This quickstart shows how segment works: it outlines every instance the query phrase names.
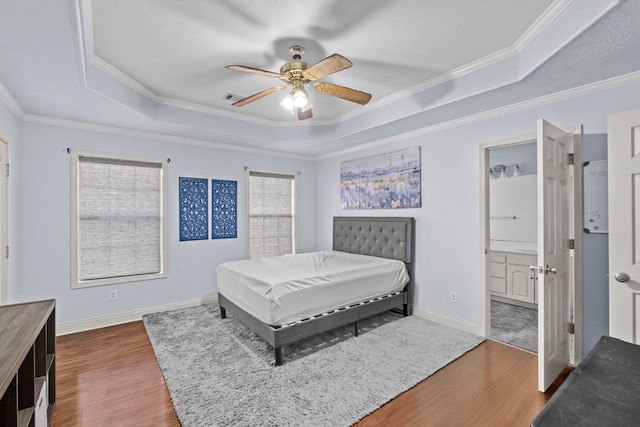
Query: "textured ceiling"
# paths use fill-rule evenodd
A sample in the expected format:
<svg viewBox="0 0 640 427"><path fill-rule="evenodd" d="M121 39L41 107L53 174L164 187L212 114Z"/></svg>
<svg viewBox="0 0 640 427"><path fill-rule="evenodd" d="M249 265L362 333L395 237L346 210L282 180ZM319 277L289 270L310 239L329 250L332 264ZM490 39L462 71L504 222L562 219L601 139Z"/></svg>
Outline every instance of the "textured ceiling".
<svg viewBox="0 0 640 427"><path fill-rule="evenodd" d="M0 99L21 119L83 127L109 126L129 134L183 142L275 151L284 155L310 158L334 153L475 114L584 85L640 71L640 0L586 0L524 1L520 0L400 1L308 1L301 7L290 1L120 0L0 0ZM280 83L270 78L226 70L223 65L240 64L276 71L288 58L288 47L298 42L309 52L304 58L310 64L335 52L353 60L353 67L327 77L326 81L373 93L373 100L365 107L313 92L314 118L300 122L287 114L279 104L282 91L239 109L220 99L227 92L246 96Z"/></svg>

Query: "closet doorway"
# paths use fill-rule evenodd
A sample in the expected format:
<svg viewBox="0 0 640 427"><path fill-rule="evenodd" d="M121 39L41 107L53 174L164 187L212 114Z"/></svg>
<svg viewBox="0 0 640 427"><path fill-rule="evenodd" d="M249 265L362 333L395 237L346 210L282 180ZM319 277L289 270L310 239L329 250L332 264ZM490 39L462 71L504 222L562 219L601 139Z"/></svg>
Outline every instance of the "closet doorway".
<svg viewBox="0 0 640 427"><path fill-rule="evenodd" d="M488 149L489 167L489 259L487 283L490 296L490 338L534 353L538 351L537 275L529 268L538 264L537 257L537 145L535 140L512 145Z"/></svg>

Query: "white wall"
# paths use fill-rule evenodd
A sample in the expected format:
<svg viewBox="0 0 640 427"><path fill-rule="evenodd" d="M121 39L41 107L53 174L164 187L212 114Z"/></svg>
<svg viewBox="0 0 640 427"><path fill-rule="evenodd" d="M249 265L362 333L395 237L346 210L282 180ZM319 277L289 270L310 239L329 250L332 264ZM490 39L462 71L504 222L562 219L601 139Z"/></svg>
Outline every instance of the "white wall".
<svg viewBox="0 0 640 427"><path fill-rule="evenodd" d="M11 279L15 291L12 302L57 298L57 323L65 323L209 297L216 295L215 267L223 261L246 258L246 200L244 167L284 171L300 171L298 178L298 243L301 252L316 249L316 201L315 162L311 161L216 149L205 147L27 122L23 122L19 144L11 148L19 152L17 165L13 168L18 183L14 199L18 212L13 218L11 232L17 242L15 256L17 263ZM134 155L171 160L168 166L168 211L166 217L168 228L168 278L164 279L72 290L70 286L70 159L67 147L73 148ZM232 239L180 242L178 230L178 180L180 176L238 180L238 239ZM109 301L110 289L118 289L118 301Z"/></svg>
<svg viewBox="0 0 640 427"><path fill-rule="evenodd" d="M537 243L537 175L526 175L524 176L513 176L502 178L490 179L490 240Z"/></svg>
<svg viewBox="0 0 640 427"><path fill-rule="evenodd" d="M449 318L472 325L480 325L480 262L481 258L480 225L480 147L484 144L500 141L530 140L536 131L536 120L544 118L561 127L573 131L578 124L584 124L584 133L606 133L607 114L639 107L640 101L635 94L640 93L640 84L634 83L556 101L559 97L516 105L509 110L485 113L462 121L460 125L439 125L422 133L413 131L407 138L395 137L393 142L358 152L352 152L321 160L317 166L318 200L318 249L326 249L331 247L331 218L336 215L387 215L416 217L416 253L414 306L443 319ZM340 211L339 188L339 169L341 161L416 145L422 146L422 208L404 210ZM457 291L458 303L449 302L449 291Z"/></svg>

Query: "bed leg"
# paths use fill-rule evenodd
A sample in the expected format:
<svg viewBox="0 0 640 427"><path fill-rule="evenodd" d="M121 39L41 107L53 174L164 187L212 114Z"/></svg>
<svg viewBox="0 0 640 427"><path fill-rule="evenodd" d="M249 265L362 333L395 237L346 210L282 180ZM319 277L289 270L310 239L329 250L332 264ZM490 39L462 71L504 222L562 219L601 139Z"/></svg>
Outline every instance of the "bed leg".
<svg viewBox="0 0 640 427"><path fill-rule="evenodd" d="M409 305L410 304L406 303L404 304L403 305L403 316L405 317L409 316Z"/></svg>
<svg viewBox="0 0 640 427"><path fill-rule="evenodd" d="M276 366L281 366L282 364L282 348L280 347L276 347L278 348L274 348L275 356L275 362Z"/></svg>
<svg viewBox="0 0 640 427"><path fill-rule="evenodd" d="M219 308L220 311L220 315L222 319L225 319L226 317L226 309L221 306Z"/></svg>
<svg viewBox="0 0 640 427"><path fill-rule="evenodd" d="M355 322L354 323L354 333L356 337L359 335L359 322L357 321Z"/></svg>

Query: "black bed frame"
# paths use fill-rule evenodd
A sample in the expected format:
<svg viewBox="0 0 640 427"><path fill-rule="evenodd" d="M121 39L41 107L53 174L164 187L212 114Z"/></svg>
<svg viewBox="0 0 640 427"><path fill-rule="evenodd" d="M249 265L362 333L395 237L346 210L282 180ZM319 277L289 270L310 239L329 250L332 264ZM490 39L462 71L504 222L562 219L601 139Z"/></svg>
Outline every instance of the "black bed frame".
<svg viewBox="0 0 640 427"><path fill-rule="evenodd" d="M404 262L410 277L410 281L401 292L371 300L363 304L357 304L331 311L288 325L276 327L264 323L248 313L228 299L222 294L218 292L218 301L221 317L225 318L228 309L235 317L261 337L274 348L276 365L283 365L282 346L348 324L354 324L354 335L358 336L358 324L360 320L388 310L401 308L404 316L408 316L411 298L414 250L414 218L408 217L333 217L333 250L399 260Z"/></svg>

